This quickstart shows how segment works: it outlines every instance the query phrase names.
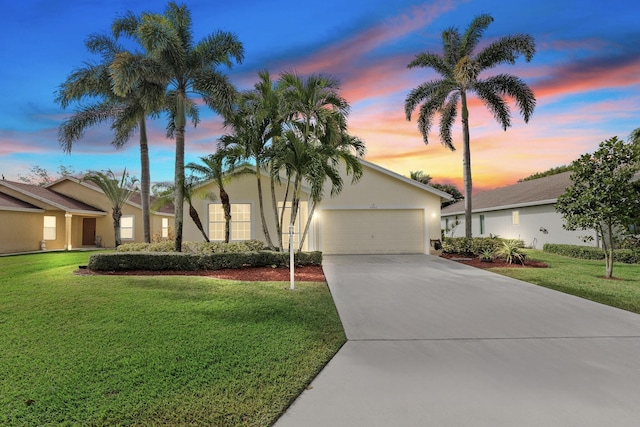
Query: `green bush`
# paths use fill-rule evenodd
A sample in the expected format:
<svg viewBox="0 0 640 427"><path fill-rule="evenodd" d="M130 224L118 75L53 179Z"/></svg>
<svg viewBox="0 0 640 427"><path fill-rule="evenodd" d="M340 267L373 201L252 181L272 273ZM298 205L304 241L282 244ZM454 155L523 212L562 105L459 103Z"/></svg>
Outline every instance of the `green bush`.
<svg viewBox="0 0 640 427"><path fill-rule="evenodd" d="M504 242L510 242L514 240L495 237L481 237L473 238L457 237L455 238L446 238L443 242L443 252L448 253L453 253L479 256L484 253L497 252ZM515 240L520 248L524 247L524 242L520 240Z"/></svg>
<svg viewBox="0 0 640 427"><path fill-rule="evenodd" d="M249 240L243 241L226 243L222 242L183 242L183 253L203 254L222 253L237 253L261 251L265 249L264 244L258 240ZM171 241L162 241L154 243L136 243L124 244L118 247L116 251L123 252L174 252L174 243Z"/></svg>
<svg viewBox="0 0 640 427"><path fill-rule="evenodd" d="M599 260L603 260L605 257L603 250L597 247L561 244L550 244L548 243L543 246L543 251L556 254L580 259ZM614 252L614 261L630 264L635 264L640 263L640 251L631 249L616 249Z"/></svg>
<svg viewBox="0 0 640 427"><path fill-rule="evenodd" d="M88 268L95 271L116 271L139 270L165 271L172 270L183 271L231 269L236 269L246 267L261 267L266 266L289 267L289 254L284 252L262 251L253 252L215 253L204 254L167 252L118 252L102 254L94 254L90 256ZM322 265L322 252L316 252L295 253L295 262L297 266Z"/></svg>

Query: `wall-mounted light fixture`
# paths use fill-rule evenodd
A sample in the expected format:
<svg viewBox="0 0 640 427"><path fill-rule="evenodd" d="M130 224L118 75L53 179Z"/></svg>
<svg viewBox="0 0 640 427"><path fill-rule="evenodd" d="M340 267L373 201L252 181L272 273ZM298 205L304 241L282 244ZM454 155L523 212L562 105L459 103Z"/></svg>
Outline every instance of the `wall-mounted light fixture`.
<svg viewBox="0 0 640 427"><path fill-rule="evenodd" d="M548 230L544 227L540 227L539 231L540 231L544 234L548 234Z"/></svg>

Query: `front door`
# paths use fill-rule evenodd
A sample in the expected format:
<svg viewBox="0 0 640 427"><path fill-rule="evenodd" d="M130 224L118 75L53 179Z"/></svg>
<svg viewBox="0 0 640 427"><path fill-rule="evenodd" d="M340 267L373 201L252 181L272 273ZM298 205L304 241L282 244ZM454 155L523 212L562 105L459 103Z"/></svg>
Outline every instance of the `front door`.
<svg viewBox="0 0 640 427"><path fill-rule="evenodd" d="M83 218L82 237L82 246L94 245L96 238L96 218Z"/></svg>

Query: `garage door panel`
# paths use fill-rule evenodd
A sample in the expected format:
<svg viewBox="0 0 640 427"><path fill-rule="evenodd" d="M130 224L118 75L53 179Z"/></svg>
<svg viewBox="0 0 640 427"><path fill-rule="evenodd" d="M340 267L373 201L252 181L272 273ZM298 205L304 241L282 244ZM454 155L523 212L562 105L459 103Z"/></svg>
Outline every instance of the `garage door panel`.
<svg viewBox="0 0 640 427"><path fill-rule="evenodd" d="M321 243L323 252L329 254L378 253L424 253L424 215L422 210L387 210L381 209L379 210L331 210L323 211L323 218L321 232Z"/></svg>

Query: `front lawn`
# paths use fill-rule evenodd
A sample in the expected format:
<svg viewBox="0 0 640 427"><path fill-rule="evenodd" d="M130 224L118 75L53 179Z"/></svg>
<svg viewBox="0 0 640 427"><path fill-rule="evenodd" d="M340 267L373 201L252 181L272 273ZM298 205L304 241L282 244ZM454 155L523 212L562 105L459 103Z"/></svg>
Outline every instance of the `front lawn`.
<svg viewBox="0 0 640 427"><path fill-rule="evenodd" d="M551 268L491 268L490 271L539 285L640 314L640 265L632 264L615 263L613 273L615 279L604 279L605 269L604 261L594 261L567 257L536 250L527 250L527 259L532 259L546 263Z"/></svg>
<svg viewBox="0 0 640 427"><path fill-rule="evenodd" d="M287 284L275 282L239 282L187 276L80 276L72 273L79 265L87 263L89 252L72 252L0 257L0 425L166 425L265 426L271 424L345 342L345 336L326 283L298 283L299 291L286 291Z"/></svg>

